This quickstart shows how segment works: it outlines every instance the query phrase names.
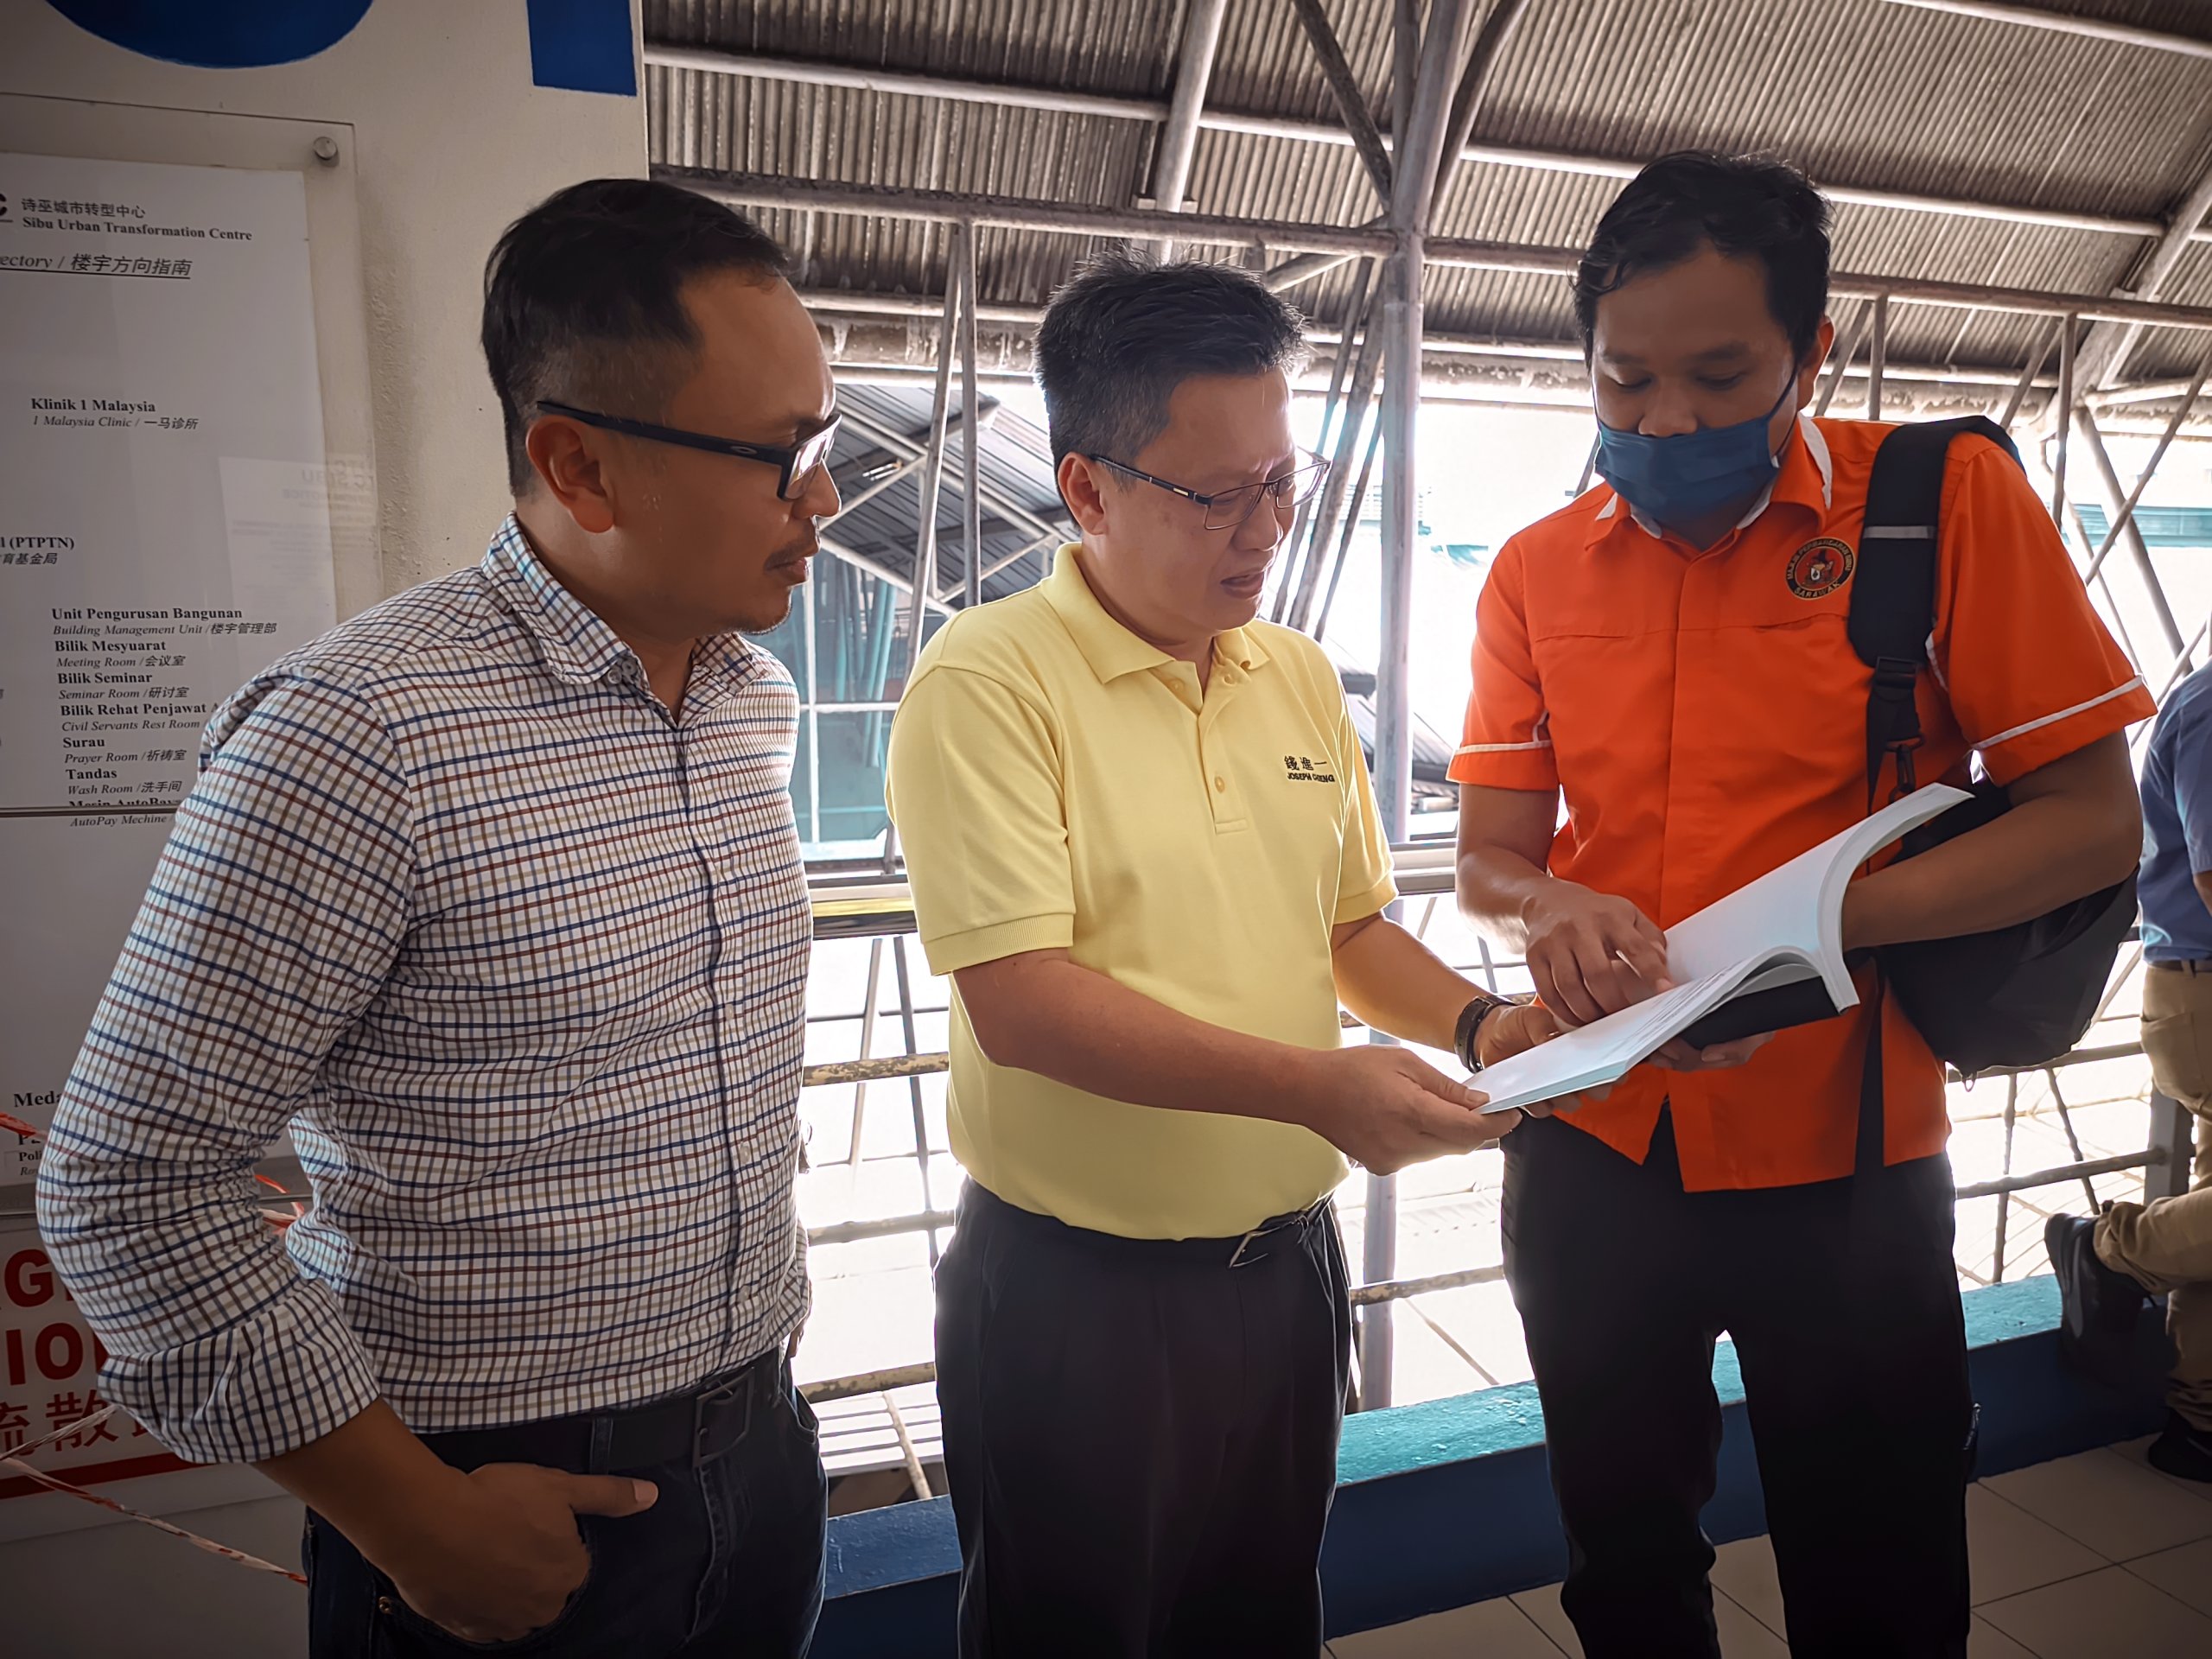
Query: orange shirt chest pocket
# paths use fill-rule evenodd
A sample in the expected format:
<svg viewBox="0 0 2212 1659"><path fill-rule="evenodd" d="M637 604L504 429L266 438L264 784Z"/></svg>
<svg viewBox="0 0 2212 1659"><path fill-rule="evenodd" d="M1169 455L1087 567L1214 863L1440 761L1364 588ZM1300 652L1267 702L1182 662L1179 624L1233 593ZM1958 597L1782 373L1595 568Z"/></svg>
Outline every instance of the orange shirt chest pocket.
<svg viewBox="0 0 2212 1659"><path fill-rule="evenodd" d="M1849 641L1848 618L1858 566L1854 525L1841 536L1825 527L1783 537L1751 536L1728 550L1693 562L1686 574L1675 741L1677 765L1691 760L1711 785L1741 809L1755 803L1769 820L1791 816L1840 793L1864 804L1866 699L1872 677Z"/></svg>
<svg viewBox="0 0 2212 1659"><path fill-rule="evenodd" d="M1675 690L1678 631L1686 564L1656 542L1645 548L1606 544L1570 553L1560 549L1533 556L1526 575L1528 642L1543 712L1539 737L1553 747L1573 836L1586 842L1617 832L1636 840L1656 835L1661 825Z"/></svg>

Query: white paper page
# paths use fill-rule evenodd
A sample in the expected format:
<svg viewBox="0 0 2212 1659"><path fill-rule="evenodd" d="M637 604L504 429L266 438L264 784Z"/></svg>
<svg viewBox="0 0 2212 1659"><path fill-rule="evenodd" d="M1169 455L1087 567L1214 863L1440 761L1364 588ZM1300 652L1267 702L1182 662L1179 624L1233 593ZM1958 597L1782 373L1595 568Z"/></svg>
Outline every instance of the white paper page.
<svg viewBox="0 0 2212 1659"><path fill-rule="evenodd" d="M1818 961L1822 952L1823 889L1833 868L1854 868L1874 853L1968 797L1948 785L1930 785L1759 878L1668 930L1669 969L1675 980L1686 982L1715 973L1753 953L1788 947Z"/></svg>
<svg viewBox="0 0 2212 1659"><path fill-rule="evenodd" d="M1472 1084L1490 1097L1485 1112L1503 1111L1616 1082L1686 1027L1728 999L1760 965L1758 960L1737 963L1723 971L1675 988L1484 1069Z"/></svg>

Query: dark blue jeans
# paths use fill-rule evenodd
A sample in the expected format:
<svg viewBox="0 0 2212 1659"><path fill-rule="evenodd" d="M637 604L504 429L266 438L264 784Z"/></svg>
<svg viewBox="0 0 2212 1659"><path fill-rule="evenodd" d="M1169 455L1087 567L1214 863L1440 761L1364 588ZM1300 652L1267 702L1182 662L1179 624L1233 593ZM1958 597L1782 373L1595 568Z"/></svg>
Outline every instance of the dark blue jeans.
<svg viewBox="0 0 2212 1659"><path fill-rule="evenodd" d="M452 1637L416 1612L330 1522L310 1511L303 1542L304 1569L309 1580L309 1650L314 1659L449 1659L457 1655L530 1656L531 1659L798 1659L808 1649L821 1606L826 1489L813 1414L790 1384L787 1369L753 1414L742 1439L716 1459L696 1467L688 1460L621 1470L587 1471L575 1457L556 1463L572 1471L636 1474L657 1484L659 1499L649 1511L626 1517L577 1517L591 1560L588 1579L553 1624L510 1643L476 1644ZM457 1467L501 1462L551 1463L542 1424L425 1439ZM466 1454L453 1455L452 1442L466 1440Z"/></svg>

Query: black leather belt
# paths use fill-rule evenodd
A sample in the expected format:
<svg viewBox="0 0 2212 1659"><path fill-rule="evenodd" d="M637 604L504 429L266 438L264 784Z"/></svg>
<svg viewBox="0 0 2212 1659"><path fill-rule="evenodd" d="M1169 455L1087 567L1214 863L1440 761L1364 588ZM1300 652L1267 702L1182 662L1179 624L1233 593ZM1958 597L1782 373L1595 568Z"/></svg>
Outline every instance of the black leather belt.
<svg viewBox="0 0 2212 1659"><path fill-rule="evenodd" d="M1083 1244L1122 1256L1185 1261L1236 1268L1251 1266L1280 1250L1302 1245L1313 1230L1333 1223L1332 1200L1325 1195L1304 1209L1268 1218L1238 1236L1172 1239L1133 1238L1084 1229L1013 1205L970 1179L963 1191L961 1207L988 1208L997 1219L1048 1237Z"/></svg>
<svg viewBox="0 0 2212 1659"><path fill-rule="evenodd" d="M465 1471L499 1462L529 1462L582 1473L608 1473L685 1462L696 1468L720 1458L743 1440L756 1418L764 1418L789 1386L785 1357L780 1344L740 1369L682 1395L635 1407L491 1427L427 1433L422 1439L444 1462Z"/></svg>

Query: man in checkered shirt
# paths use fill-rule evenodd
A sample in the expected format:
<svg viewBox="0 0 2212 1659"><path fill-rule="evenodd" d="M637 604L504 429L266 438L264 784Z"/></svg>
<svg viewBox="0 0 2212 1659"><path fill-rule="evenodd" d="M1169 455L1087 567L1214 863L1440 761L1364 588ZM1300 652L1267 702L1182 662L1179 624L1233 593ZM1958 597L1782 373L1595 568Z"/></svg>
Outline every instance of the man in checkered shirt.
<svg viewBox="0 0 2212 1659"><path fill-rule="evenodd" d="M561 192L508 229L488 266L482 340L505 420L513 509L480 565L399 594L279 662L234 696L209 722L200 767L74 1069L39 1177L41 1225L71 1292L111 1353L101 1386L184 1457L254 1463L307 1503L311 1649L334 1659L531 1637L533 1653L799 1655L819 1611L825 1490L812 1417L791 1386L787 1354L808 1307L803 1237L791 1198L810 917L789 798L797 699L786 671L742 635L782 621L838 497L824 465L836 430L830 372L773 241L727 207L661 183L601 180ZM251 1166L289 1128L315 1189L315 1208L281 1240L258 1217Z"/></svg>

